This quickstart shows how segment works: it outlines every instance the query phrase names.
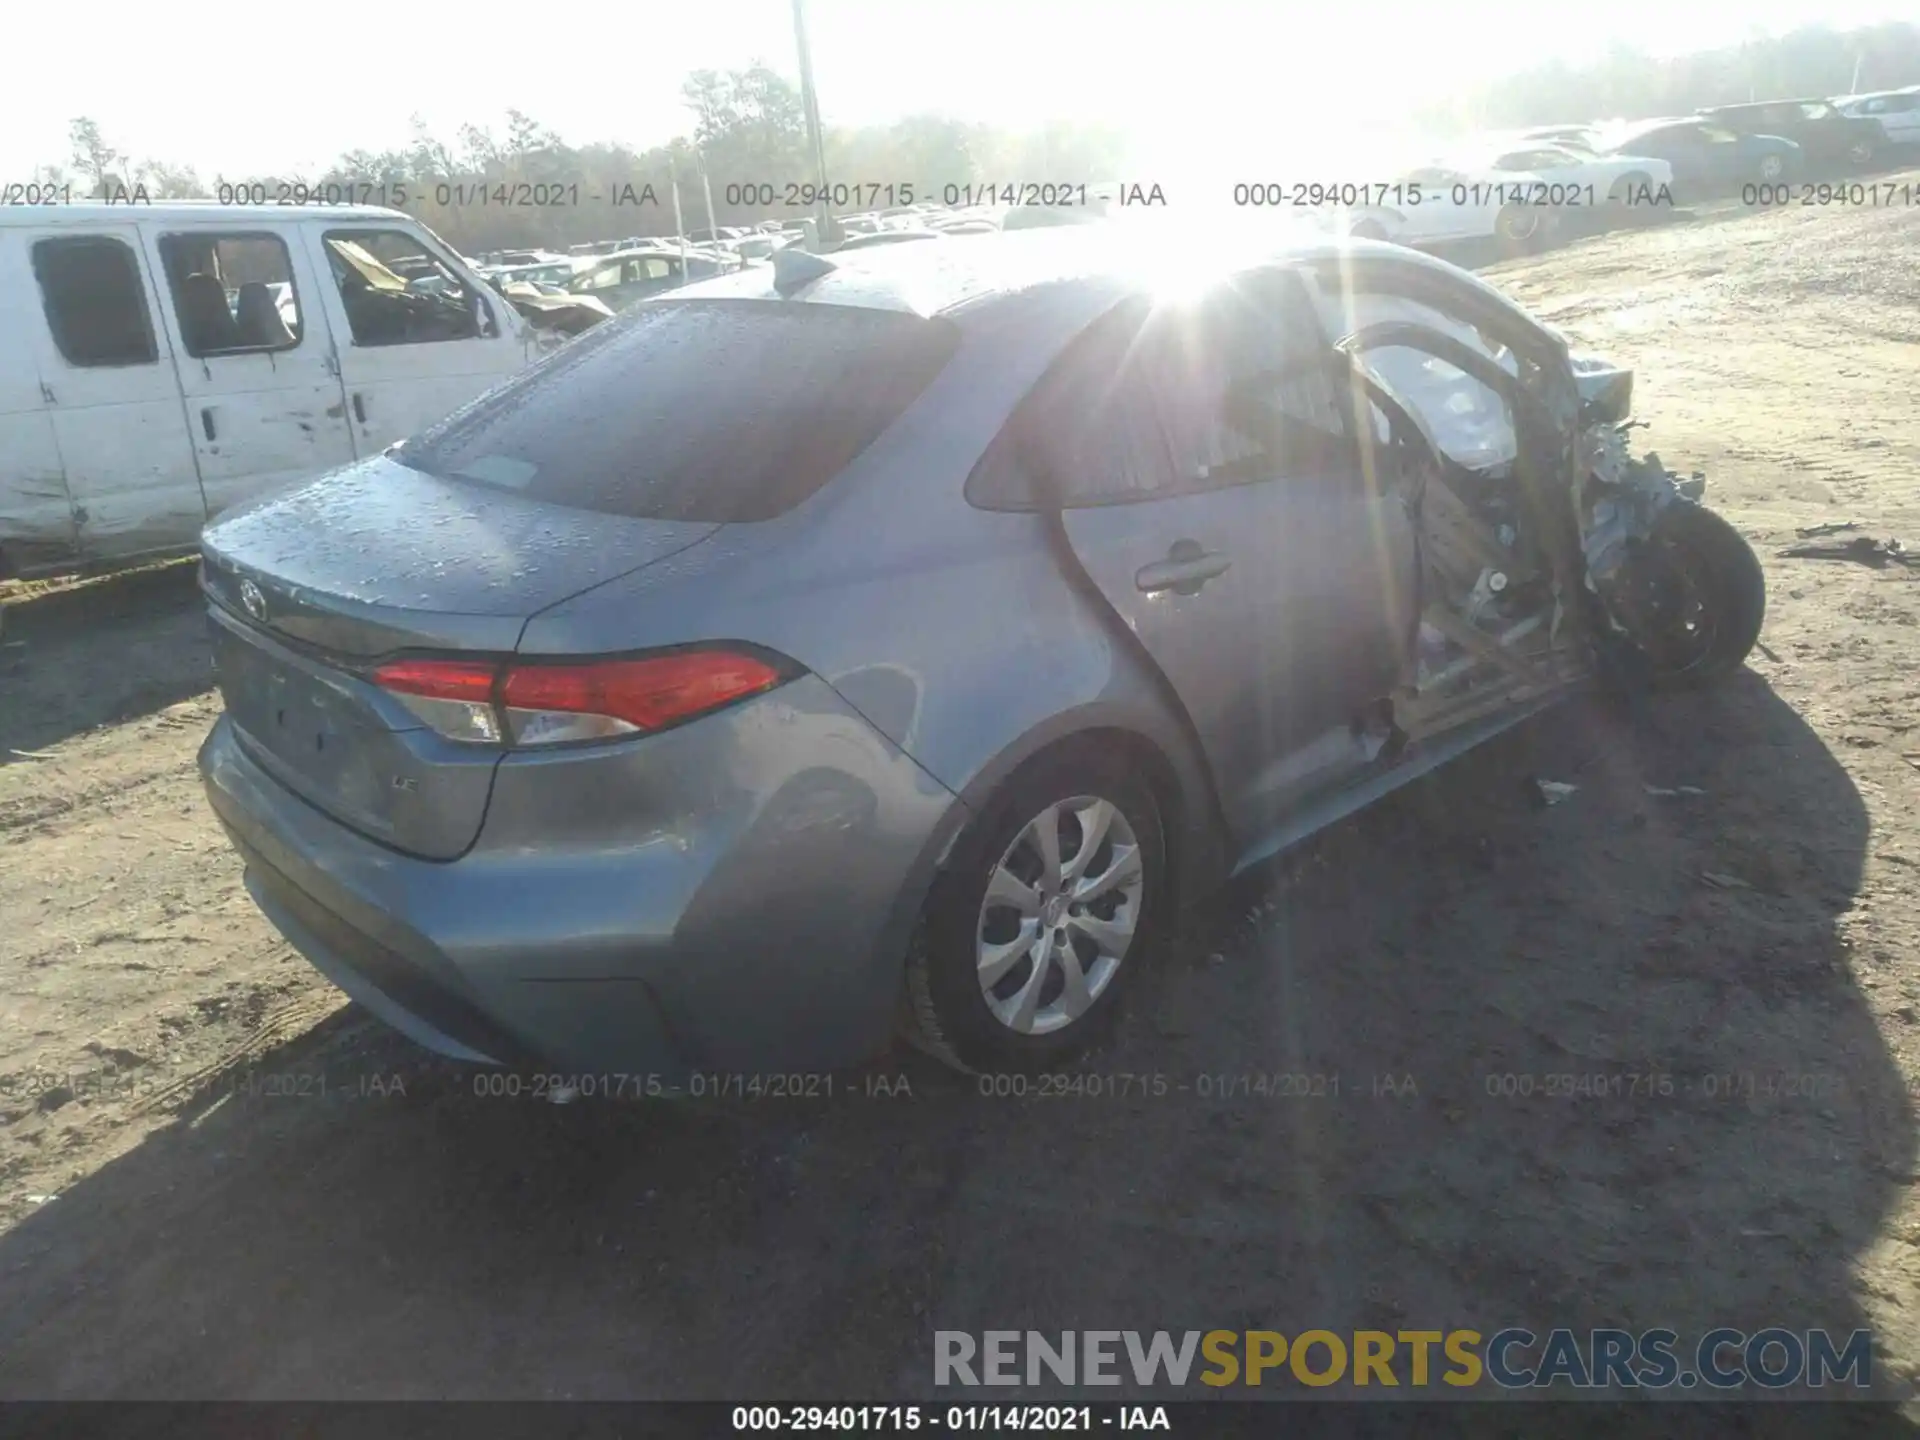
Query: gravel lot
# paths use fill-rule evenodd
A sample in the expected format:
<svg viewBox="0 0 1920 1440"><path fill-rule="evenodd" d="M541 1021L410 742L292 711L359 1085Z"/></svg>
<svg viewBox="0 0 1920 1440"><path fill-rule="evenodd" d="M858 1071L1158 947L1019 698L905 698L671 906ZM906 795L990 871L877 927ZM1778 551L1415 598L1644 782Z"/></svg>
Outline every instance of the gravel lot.
<svg viewBox="0 0 1920 1440"><path fill-rule="evenodd" d="M837 1079L833 1099L569 1105L493 1096L344 1004L258 917L202 797L191 760L218 708L190 571L177 566L30 597L10 608L0 661L0 1395L56 1397L911 1397L931 1394L934 1329L1496 1327L1873 1328L1879 1388L1905 1398L1920 1370L1920 1212L1913 1101L1920 1037L1920 570L1776 557L1798 527L1843 519L1920 546L1920 211L1793 208L1602 237L1488 272L1556 325L1637 367L1641 446L1709 477L1708 495L1762 550L1772 607L1749 673L1714 693L1558 711L1336 830L1211 908L1165 956L1114 1040L1083 1067L1109 1092L996 1098L904 1051ZM1338 1077L1338 1098L1218 1093L1274 1072ZM1528 775L1578 785L1551 809L1529 803ZM1556 1074L1606 1079L1548 1096Z"/></svg>

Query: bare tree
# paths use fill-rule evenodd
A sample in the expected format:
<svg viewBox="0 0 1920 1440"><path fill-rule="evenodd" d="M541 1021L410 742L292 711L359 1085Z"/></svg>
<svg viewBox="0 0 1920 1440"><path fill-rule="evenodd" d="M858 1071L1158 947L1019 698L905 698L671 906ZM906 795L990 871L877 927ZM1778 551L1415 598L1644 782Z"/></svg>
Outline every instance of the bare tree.
<svg viewBox="0 0 1920 1440"><path fill-rule="evenodd" d="M95 194L105 193L122 181L116 168L126 157L107 143L97 122L87 117L79 117L70 122L71 161L74 168Z"/></svg>
<svg viewBox="0 0 1920 1440"><path fill-rule="evenodd" d="M459 173L459 168L451 150L432 133L421 116L417 113L410 118L412 137L411 156L413 173L416 179L444 179Z"/></svg>

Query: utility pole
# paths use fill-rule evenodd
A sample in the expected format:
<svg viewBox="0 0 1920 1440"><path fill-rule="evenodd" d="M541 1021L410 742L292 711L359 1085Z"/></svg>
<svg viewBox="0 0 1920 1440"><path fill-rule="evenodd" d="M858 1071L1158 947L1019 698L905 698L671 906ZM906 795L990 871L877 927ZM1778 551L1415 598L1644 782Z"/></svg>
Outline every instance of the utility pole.
<svg viewBox="0 0 1920 1440"><path fill-rule="evenodd" d="M822 131L812 69L805 19L805 0L793 0L793 10L803 105L815 170L817 224L821 243L828 244L835 231L828 209L827 196L827 175Z"/></svg>

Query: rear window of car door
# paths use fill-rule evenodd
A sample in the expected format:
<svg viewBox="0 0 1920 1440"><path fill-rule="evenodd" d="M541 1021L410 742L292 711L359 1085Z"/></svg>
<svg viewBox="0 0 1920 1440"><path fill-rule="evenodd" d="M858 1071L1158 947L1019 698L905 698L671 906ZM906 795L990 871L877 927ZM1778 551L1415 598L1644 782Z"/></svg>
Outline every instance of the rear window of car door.
<svg viewBox="0 0 1920 1440"><path fill-rule="evenodd" d="M969 500L988 510L1044 508L1050 487L1066 508L1129 503L1273 479L1299 478L1358 464L1335 378L1335 360L1297 277L1278 271L1238 277L1194 305L1131 301L1102 320L1042 381L968 483Z"/></svg>

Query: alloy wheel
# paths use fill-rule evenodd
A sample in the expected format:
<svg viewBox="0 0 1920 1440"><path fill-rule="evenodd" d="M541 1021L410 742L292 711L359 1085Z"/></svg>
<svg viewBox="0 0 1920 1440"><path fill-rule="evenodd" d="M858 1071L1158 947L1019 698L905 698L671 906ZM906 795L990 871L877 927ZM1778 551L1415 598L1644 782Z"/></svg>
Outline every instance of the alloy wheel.
<svg viewBox="0 0 1920 1440"><path fill-rule="evenodd" d="M1523 241L1531 239L1540 227L1540 218L1531 208L1522 207L1509 210L1500 220L1500 228L1503 235L1510 240Z"/></svg>
<svg viewBox="0 0 1920 1440"><path fill-rule="evenodd" d="M1144 896L1144 868L1139 842L1123 811L1104 799L1082 795L1050 804L1021 829L993 869L981 904L976 933L977 978L989 1010L1003 1025L1019 1034L1040 1035L1058 1031L1080 1019L1110 986L1135 942Z"/></svg>

